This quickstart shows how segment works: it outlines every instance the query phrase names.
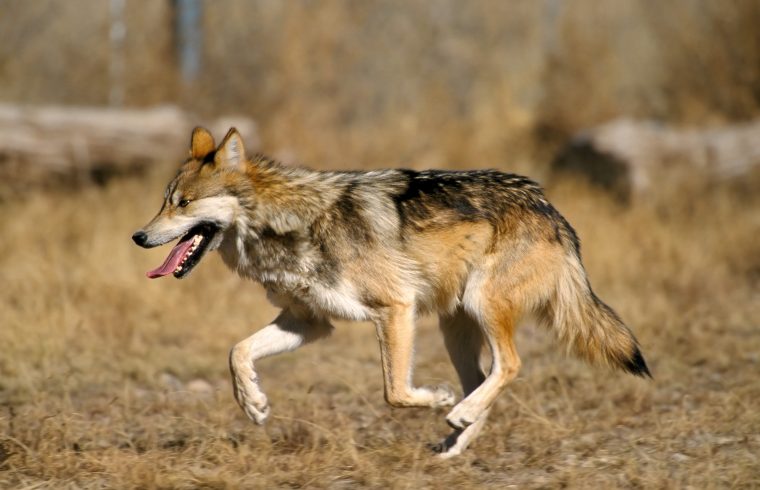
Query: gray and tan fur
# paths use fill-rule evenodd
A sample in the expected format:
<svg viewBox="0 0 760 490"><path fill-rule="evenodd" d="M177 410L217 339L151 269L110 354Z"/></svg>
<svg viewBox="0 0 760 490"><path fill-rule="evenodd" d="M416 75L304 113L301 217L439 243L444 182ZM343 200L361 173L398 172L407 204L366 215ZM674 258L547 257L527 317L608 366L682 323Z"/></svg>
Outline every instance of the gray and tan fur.
<svg viewBox="0 0 760 490"><path fill-rule="evenodd" d="M263 284L272 302L283 310L271 323L231 348L230 361L236 399L250 419L262 424L269 416L269 406L255 370L255 361L327 336L332 331L331 319L367 320L375 323L380 346L387 403L401 407L454 405L446 419L455 431L436 447L443 458L461 453L479 432L496 397L517 374L521 363L514 345L515 328L523 317L534 316L573 352L594 363L604 364L642 377L650 374L632 332L592 291L581 262L578 238L569 224L546 199L538 185L527 178L497 171L436 171L386 170L363 172L320 172L298 167L285 166L261 156L247 160L239 134L233 128L217 148L208 132L199 128L192 133L191 155L168 187L165 202L159 214L132 238L142 246L155 246L198 231L208 245L184 263L195 264L206 250L218 249L226 265L240 274ZM464 399L454 406L455 396L443 387L415 387L412 382L415 319L426 313L437 313L447 349L462 384ZM481 353L487 348L493 360L487 373L481 369ZM174 271L179 278L189 271Z"/></svg>

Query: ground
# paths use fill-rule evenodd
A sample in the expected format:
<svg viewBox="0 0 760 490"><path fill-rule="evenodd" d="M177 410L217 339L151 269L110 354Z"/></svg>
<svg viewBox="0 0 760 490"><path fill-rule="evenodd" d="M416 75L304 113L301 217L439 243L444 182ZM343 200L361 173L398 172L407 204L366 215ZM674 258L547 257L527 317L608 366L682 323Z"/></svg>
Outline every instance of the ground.
<svg viewBox="0 0 760 490"><path fill-rule="evenodd" d="M0 346L0 487L49 488L235 488L309 487L440 488L446 486L508 488L715 488L760 486L760 241L760 178L725 184L702 182L661 190L623 207L597 191L575 186L549 188L549 196L580 233L586 266L596 292L618 311L638 336L655 380L644 380L586 365L559 350L548 333L528 324L520 327L518 345L524 368L499 399L483 434L464 455L444 462L434 458L426 446L448 433L444 409L392 409L384 404L378 349L373 329L367 324L340 323L332 337L298 351L259 362L258 369L272 406L272 418L264 428L250 424L233 400L227 365L228 348L276 315L259 287L228 272L216 255L207 257L186 280L147 280L143 273L161 261L167 249L146 251L133 245L129 236L158 210L168 172L158 171L149 176L70 191L34 191L0 201L0 269L2 276ZM433 318L424 318L419 327L417 383L456 383Z"/></svg>

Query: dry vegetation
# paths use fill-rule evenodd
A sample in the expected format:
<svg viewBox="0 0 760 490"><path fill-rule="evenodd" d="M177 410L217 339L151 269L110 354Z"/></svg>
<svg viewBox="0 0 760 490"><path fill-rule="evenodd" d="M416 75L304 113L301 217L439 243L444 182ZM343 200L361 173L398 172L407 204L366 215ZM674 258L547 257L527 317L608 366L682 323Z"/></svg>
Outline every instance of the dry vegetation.
<svg viewBox="0 0 760 490"><path fill-rule="evenodd" d="M0 487L49 488L100 487L182 488L275 487L351 487L438 488L451 485L532 488L686 487L705 488L759 486L760 423L758 374L760 366L760 241L760 197L756 191L760 178L719 188L698 181L688 188L666 190L648 202L623 210L598 193L572 186L550 189L550 196L577 228L584 242L585 260L596 289L636 329L656 379L644 381L592 368L563 356L545 333L527 325L521 329L518 343L525 366L519 377L499 399L485 432L465 455L446 463L432 458L425 445L447 433L443 410L390 409L383 403L378 348L370 326L342 324L331 339L260 363L260 373L273 405L273 418L264 429L248 423L232 398L227 369L228 347L274 316L259 287L230 275L214 254L186 280L146 280L143 272L162 259L165 249L147 252L134 246L128 236L156 209L168 171L157 171L147 180L123 180L75 194L46 193L0 204L0 269L3 277L0 373ZM417 382L454 382L455 377L431 318L420 326Z"/></svg>

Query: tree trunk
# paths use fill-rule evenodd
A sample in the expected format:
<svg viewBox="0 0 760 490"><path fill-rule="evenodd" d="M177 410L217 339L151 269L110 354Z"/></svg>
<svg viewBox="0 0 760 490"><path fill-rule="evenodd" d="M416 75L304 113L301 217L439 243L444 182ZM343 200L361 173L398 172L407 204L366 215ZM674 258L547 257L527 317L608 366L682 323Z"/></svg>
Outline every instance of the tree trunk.
<svg viewBox="0 0 760 490"><path fill-rule="evenodd" d="M8 188L23 189L31 186L92 181L102 182L113 176L141 173L153 165L178 165L187 154L192 126L202 123L199 119L175 107L167 106L145 109L121 109L74 107L24 107L12 105L0 105L0 177ZM232 125L236 125L250 148L255 151L259 144L255 122L246 118L219 118L206 126L220 139Z"/></svg>
<svg viewBox="0 0 760 490"><path fill-rule="evenodd" d="M644 193L664 177L671 179L698 174L708 178L723 180L744 175L760 165L760 121L709 129L681 129L664 126L655 122L620 119L578 134L559 152L551 165L555 178L567 173L582 175L593 183L610 190L623 200L627 200Z"/></svg>

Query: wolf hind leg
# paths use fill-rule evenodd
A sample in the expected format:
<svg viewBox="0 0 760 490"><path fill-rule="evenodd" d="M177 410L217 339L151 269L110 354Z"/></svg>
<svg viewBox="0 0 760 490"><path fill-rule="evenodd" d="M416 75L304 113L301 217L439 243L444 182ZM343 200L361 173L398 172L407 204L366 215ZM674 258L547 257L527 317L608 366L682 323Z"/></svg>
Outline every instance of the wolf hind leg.
<svg viewBox="0 0 760 490"><path fill-rule="evenodd" d="M449 425L458 430L464 430L470 426L481 421L497 397L508 383L515 378L521 366L521 362L517 353L513 338L517 313L514 308L514 303L506 299L491 299L483 301L485 310L480 313L479 321L486 343L490 349L492 356L492 364L490 373L482 383L453 408L446 418ZM485 297L494 298L493 294Z"/></svg>
<svg viewBox="0 0 760 490"><path fill-rule="evenodd" d="M233 384L233 392L236 400L249 419L258 424L263 424L269 416L269 407L267 398L260 386L259 379L255 369L255 362L260 359L277 354L294 350L303 345L329 335L334 327L325 320L314 318L307 314L301 315L286 307L273 322L237 344L230 350L229 361Z"/></svg>
<svg viewBox="0 0 760 490"><path fill-rule="evenodd" d="M483 335L477 322L460 308L453 315L442 315L440 319L440 328L444 337L444 343L461 383L464 397L466 397L481 385L486 378L481 365L481 356L484 345ZM449 458L457 455L464 451L477 436L485 423L489 412L488 408L475 422L463 429L456 429L440 443L432 446L433 450L438 453L440 458Z"/></svg>

